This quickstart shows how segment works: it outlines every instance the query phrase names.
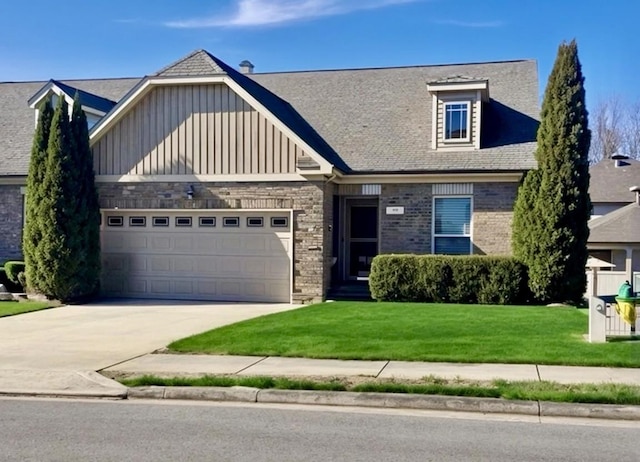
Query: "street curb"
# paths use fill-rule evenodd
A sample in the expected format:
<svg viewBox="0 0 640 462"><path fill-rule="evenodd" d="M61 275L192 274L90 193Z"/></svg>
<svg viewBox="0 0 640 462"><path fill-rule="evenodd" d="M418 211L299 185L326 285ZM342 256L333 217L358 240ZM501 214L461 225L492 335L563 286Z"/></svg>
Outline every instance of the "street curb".
<svg viewBox="0 0 640 462"><path fill-rule="evenodd" d="M320 405L425 410L453 411L504 414L513 414L546 417L568 417L640 421L640 406L573 403L559 403L539 401L508 400L496 398L480 398L434 395L418 395L386 393L261 389L245 387L170 387L153 386L129 388L128 399L170 399L285 404Z"/></svg>
<svg viewBox="0 0 640 462"><path fill-rule="evenodd" d="M568 403L540 402L540 415L546 417L578 417L604 419L619 420L640 420L640 406L624 405L591 404L579 403Z"/></svg>
<svg viewBox="0 0 640 462"><path fill-rule="evenodd" d="M539 415L538 403L533 401L511 401L492 398L479 398L433 395L418 395L387 393L361 392L344 392L289 390L276 390L269 389L259 391L257 403L273 403L306 404L365 407L396 408L434 410L459 411L489 413L508 413L528 415Z"/></svg>

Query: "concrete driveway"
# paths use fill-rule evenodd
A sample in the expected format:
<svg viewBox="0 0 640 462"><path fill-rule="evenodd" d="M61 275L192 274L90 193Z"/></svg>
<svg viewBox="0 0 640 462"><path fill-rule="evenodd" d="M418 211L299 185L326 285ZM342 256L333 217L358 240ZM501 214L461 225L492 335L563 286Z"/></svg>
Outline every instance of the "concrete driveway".
<svg viewBox="0 0 640 462"><path fill-rule="evenodd" d="M267 314L294 309L300 305L273 304L173 302L118 300L75 306L68 306L10 317L0 318L0 370L72 370L97 371L147 353L163 347L172 341L224 325Z"/></svg>

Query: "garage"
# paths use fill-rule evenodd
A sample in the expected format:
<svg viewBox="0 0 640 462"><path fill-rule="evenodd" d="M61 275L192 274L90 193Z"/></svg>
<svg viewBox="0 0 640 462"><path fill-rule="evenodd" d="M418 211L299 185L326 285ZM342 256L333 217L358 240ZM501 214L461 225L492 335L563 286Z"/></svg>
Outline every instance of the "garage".
<svg viewBox="0 0 640 462"><path fill-rule="evenodd" d="M102 291L105 296L114 297L151 298L193 300L268 302L291 302L292 259L292 235L291 210L270 211L206 210L161 210L141 211L127 210L103 210L101 216L102 272Z"/></svg>

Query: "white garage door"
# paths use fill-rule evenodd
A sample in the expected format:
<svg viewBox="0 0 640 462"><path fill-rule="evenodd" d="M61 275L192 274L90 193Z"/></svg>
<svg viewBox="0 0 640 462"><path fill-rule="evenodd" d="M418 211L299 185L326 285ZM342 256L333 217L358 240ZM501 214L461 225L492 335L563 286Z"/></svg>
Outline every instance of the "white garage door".
<svg viewBox="0 0 640 462"><path fill-rule="evenodd" d="M290 302L291 290L292 232L290 211L192 211L155 210L142 212L111 210L102 212L102 290L105 295L119 297L236 301Z"/></svg>

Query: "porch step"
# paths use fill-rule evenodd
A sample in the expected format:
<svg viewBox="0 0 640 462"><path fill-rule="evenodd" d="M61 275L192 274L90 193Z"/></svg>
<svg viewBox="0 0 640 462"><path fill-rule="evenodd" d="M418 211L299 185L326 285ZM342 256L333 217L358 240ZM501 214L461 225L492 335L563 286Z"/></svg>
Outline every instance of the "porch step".
<svg viewBox="0 0 640 462"><path fill-rule="evenodd" d="M371 301L372 299L367 282L360 282L356 283L347 283L331 287L327 296L327 300L338 300L361 301Z"/></svg>

